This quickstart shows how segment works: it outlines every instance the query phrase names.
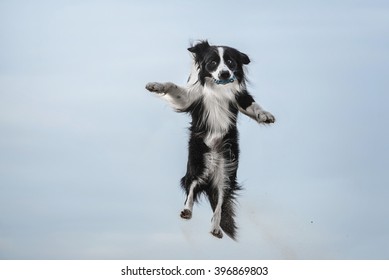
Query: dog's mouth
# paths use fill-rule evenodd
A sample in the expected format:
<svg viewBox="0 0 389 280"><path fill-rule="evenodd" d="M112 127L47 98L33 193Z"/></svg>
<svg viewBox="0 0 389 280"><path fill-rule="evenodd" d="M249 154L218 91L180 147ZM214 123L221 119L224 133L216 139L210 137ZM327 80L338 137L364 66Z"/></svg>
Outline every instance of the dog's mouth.
<svg viewBox="0 0 389 280"><path fill-rule="evenodd" d="M232 77L228 79L215 79L215 78L213 79L216 84L221 85L225 85L231 83L233 83L236 79L234 75L233 77Z"/></svg>

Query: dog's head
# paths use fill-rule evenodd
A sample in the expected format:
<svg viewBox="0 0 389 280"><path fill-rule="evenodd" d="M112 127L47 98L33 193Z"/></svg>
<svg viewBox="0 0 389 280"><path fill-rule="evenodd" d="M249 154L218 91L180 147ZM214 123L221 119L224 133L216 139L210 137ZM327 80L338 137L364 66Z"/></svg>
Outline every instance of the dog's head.
<svg viewBox="0 0 389 280"><path fill-rule="evenodd" d="M199 71L199 79L202 85L204 85L207 77L212 79L210 80L219 85L225 85L236 81L240 83L244 82L244 74L243 65L246 65L250 63L249 57L245 54L233 48L224 46L213 46L209 45L208 41L202 41L187 49L193 54L194 59Z"/></svg>

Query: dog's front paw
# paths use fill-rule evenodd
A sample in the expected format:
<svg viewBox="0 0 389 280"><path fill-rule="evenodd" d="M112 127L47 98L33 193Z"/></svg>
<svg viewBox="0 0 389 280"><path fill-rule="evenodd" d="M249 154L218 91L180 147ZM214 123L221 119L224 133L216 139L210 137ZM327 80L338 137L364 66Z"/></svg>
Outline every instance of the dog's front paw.
<svg viewBox="0 0 389 280"><path fill-rule="evenodd" d="M151 92L153 92L161 94L166 92L165 85L161 83L153 82L146 84L146 89Z"/></svg>
<svg viewBox="0 0 389 280"><path fill-rule="evenodd" d="M276 122L275 121L275 117L269 112L262 110L256 113L258 114L256 115L258 123L264 123L268 124Z"/></svg>

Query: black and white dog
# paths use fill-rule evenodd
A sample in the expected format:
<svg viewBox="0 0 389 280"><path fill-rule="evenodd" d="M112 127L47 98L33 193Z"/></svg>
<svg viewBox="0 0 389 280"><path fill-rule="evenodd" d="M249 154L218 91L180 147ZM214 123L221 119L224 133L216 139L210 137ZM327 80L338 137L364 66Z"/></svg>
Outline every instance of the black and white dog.
<svg viewBox="0 0 389 280"><path fill-rule="evenodd" d="M206 41L202 41L187 49L193 54L193 66L186 87L181 87L171 82L163 83L148 83L145 89L159 94L168 101L176 111L189 113L192 118L190 129L189 152L186 175L181 179L181 184L187 195L184 208L179 215L184 219L190 219L192 215L193 205L198 199L199 194L205 193L209 200L213 211L211 234L219 238L223 237L222 230L234 240L236 236L236 227L234 219L234 200L237 192L240 188L236 180L237 174L239 150L238 143L237 116L239 111L260 123L272 123L276 120L273 115L260 107L246 89L246 81L243 67L250 62L249 56L233 48L224 46L212 46Z"/></svg>

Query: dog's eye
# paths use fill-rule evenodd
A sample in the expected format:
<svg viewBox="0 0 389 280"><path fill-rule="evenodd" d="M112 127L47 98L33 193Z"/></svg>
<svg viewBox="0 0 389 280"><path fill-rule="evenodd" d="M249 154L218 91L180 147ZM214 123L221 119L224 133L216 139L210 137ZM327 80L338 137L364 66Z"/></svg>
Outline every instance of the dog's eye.
<svg viewBox="0 0 389 280"><path fill-rule="evenodd" d="M213 59L210 63L211 66L216 66L217 64L218 63L214 60Z"/></svg>
<svg viewBox="0 0 389 280"><path fill-rule="evenodd" d="M227 62L228 65L233 65L233 61L230 59L228 59Z"/></svg>

